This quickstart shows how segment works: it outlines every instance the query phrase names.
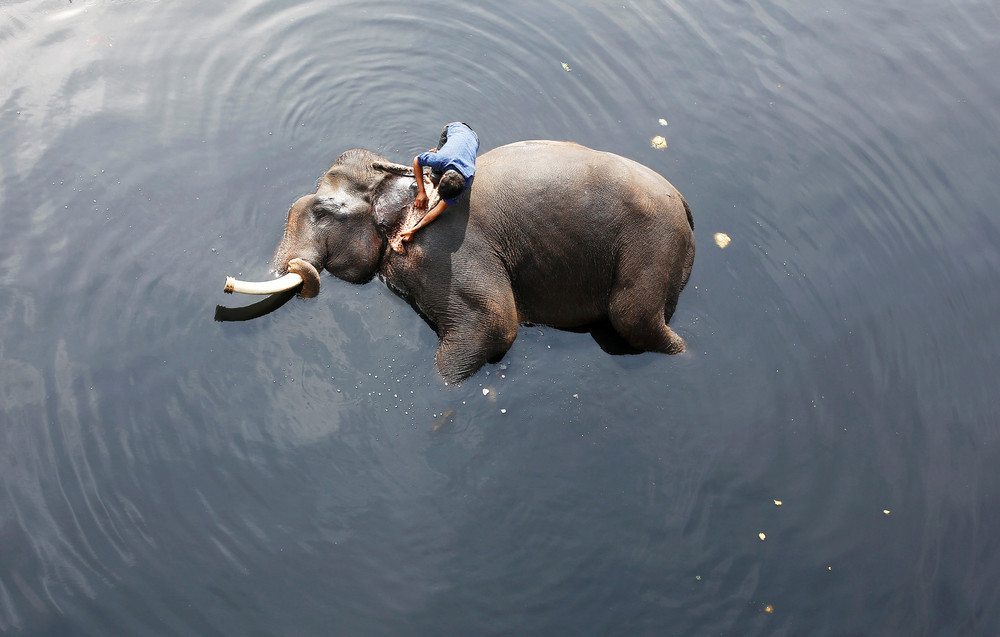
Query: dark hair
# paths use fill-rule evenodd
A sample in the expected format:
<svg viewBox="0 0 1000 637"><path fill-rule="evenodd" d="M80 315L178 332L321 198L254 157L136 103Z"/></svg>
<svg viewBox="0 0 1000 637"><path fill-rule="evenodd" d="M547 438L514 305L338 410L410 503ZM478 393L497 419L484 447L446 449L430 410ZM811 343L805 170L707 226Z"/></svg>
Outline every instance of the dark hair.
<svg viewBox="0 0 1000 637"><path fill-rule="evenodd" d="M459 196L464 189L466 184L465 179L457 170L448 170L443 175L438 185L438 194L443 199L453 199Z"/></svg>

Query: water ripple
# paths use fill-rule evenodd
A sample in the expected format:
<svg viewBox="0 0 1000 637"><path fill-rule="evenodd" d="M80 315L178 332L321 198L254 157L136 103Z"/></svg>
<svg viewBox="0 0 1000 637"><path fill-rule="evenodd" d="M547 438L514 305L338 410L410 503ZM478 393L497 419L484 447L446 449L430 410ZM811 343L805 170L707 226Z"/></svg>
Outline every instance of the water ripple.
<svg viewBox="0 0 1000 637"><path fill-rule="evenodd" d="M343 615L359 635L379 620L388 632L441 632L442 616L469 634L487 618L520 633L551 620L643 633L668 613L685 633L765 633L764 597L776 591L814 612L803 622L820 632L866 605L852 585L870 557L917 581L916 606L932 608L941 572L973 601L989 598L989 516L971 512L994 496L983 439L995 440L997 414L985 379L995 377L992 291L999 266L995 182L998 88L991 65L1000 53L997 7L979 2L794 6L769 0L595 4L564 1L489 5L252 0L227 4L77 0L0 6L0 80L10 88L0 111L0 201L5 211L0 258L0 529L5 548L0 569L0 630L161 632L164 624L205 633ZM469 120L487 148L528 137L561 137L626 154L663 171L690 198L700 233L726 230L734 241L723 253L699 234L699 260L676 317L693 349L683 357L606 357L583 335L525 328L504 365L460 388L442 388L432 367L436 336L383 287L330 284L331 293L244 325L212 323L223 270L264 272L288 206L342 149L364 145L401 162L434 143L443 122ZM787 584L839 592L848 601L797 597ZM897 594L892 577L864 582L877 595ZM952 535L973 539L969 552L949 548ZM497 599L518 612L496 620ZM669 137L669 149L649 147L657 133ZM948 572L986 563L974 577Z"/></svg>

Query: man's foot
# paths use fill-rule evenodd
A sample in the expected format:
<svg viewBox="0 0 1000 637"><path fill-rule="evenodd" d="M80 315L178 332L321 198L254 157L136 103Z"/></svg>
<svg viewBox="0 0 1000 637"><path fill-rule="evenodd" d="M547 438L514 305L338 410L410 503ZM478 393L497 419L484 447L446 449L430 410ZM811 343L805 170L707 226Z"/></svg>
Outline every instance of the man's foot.
<svg viewBox="0 0 1000 637"><path fill-rule="evenodd" d="M399 254L405 254L405 249L403 246L403 241L402 235L398 235L391 239L389 243L392 250Z"/></svg>

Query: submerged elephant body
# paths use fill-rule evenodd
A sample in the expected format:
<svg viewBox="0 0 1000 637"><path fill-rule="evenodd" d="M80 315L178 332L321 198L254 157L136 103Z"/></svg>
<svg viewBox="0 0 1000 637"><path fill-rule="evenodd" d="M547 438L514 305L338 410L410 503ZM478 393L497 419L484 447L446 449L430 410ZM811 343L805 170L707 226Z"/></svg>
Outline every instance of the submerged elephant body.
<svg viewBox="0 0 1000 637"><path fill-rule="evenodd" d="M670 353L683 351L685 342L667 326L694 260L693 220L686 201L668 181L645 166L616 155L565 142L528 141L497 148L478 157L475 179L456 205L430 225L416 233L402 254L389 249L389 242L411 217L416 184L411 171L360 148L345 152L320 181L317 191L298 200L292 207L273 264L282 275L296 258L350 282L363 283L377 275L416 307L435 328L440 339L436 365L444 379L458 382L507 353L522 322L572 329L607 323L632 349Z"/></svg>

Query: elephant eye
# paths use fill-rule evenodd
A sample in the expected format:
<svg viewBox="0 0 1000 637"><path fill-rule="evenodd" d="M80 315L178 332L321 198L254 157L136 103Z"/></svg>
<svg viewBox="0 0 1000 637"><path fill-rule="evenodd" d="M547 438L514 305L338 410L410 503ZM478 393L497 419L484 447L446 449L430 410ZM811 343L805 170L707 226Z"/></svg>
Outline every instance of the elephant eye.
<svg viewBox="0 0 1000 637"><path fill-rule="evenodd" d="M311 209L311 215L315 221L336 216L342 213L345 207L330 197L323 197L316 200Z"/></svg>
<svg viewBox="0 0 1000 637"><path fill-rule="evenodd" d="M317 222L321 220L330 216L331 212L328 207L321 205L316 205L311 208L310 213L311 220L314 222Z"/></svg>

